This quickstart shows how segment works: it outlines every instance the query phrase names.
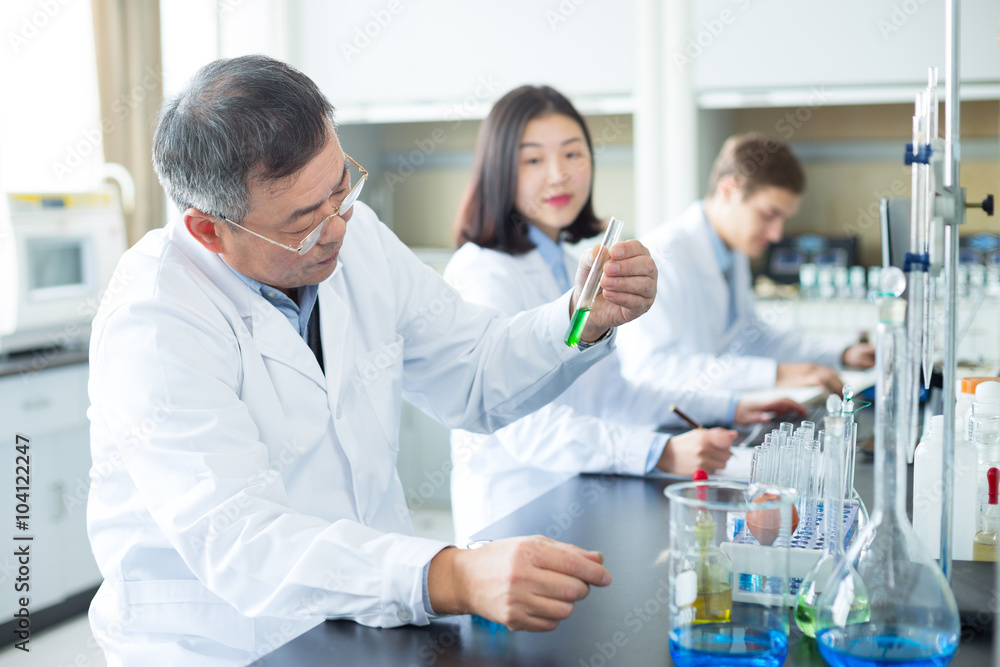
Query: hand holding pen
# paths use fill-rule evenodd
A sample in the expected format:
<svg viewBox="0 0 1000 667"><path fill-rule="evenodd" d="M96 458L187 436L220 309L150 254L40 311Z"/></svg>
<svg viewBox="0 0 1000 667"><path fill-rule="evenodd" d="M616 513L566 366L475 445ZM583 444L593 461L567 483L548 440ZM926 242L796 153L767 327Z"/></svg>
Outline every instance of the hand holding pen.
<svg viewBox="0 0 1000 667"><path fill-rule="evenodd" d="M671 437L666 446L656 467L670 473L689 475L699 468L711 473L724 468L731 455L730 448L737 434L736 431L719 428L706 429L673 404L670 409L695 430Z"/></svg>

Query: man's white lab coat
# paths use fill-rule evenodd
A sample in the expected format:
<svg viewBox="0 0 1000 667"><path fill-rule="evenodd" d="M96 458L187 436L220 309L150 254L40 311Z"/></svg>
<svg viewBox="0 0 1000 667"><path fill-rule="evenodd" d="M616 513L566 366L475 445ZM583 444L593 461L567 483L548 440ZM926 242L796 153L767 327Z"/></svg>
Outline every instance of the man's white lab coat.
<svg viewBox="0 0 1000 667"><path fill-rule="evenodd" d="M643 242L649 249L658 269L657 294L652 308L643 317L620 328L619 355L625 376L637 381L671 376L679 385L695 389L721 388L737 391L775 385L778 362L812 362L839 367L845 345L824 343L794 330L778 330L767 323L787 316L787 306L777 301L763 319L756 314L748 256L733 249L735 320L728 322L730 289L717 261L701 202L696 202L678 219L657 227Z"/></svg>
<svg viewBox="0 0 1000 667"><path fill-rule="evenodd" d="M459 542L580 472L608 472L643 475L654 441L664 437L653 432L658 425L685 426L669 408L675 402L701 422L713 424L726 422L732 397L729 393L691 394L659 384L640 387L623 380L615 354L594 365L552 403L488 436L454 430L452 437L452 506L457 538ZM452 258L445 271L445 278L458 288L465 300L491 306L509 316L558 298L561 291L548 264L537 249L517 256L467 243ZM576 267L576 260L565 254L566 267Z"/></svg>
<svg viewBox="0 0 1000 667"><path fill-rule="evenodd" d="M179 221L149 234L125 254L94 324L91 346L90 410L93 463L87 522L93 550L105 581L90 608L96 640L109 651L109 665L241 664L268 652L326 618L350 618L372 627L427 623L422 588L424 566L446 544L413 537L402 485L395 469L401 395L450 426L488 432L546 403L613 346L604 344L582 353L561 342L569 320L569 297L509 320L465 301L431 269L422 264L364 205L356 204L335 273L318 287L325 375L307 344L279 312L194 239Z"/></svg>

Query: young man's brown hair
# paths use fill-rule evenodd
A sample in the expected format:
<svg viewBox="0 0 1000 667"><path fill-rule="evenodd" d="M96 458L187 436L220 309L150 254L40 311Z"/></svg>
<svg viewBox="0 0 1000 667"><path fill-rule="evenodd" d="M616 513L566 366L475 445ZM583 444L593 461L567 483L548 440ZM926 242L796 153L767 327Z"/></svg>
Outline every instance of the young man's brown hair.
<svg viewBox="0 0 1000 667"><path fill-rule="evenodd" d="M732 175L736 180L745 199L764 187L778 187L801 196L805 189L805 175L800 163L785 143L770 137L752 133L732 136L725 141L710 172L707 195L711 197L722 179Z"/></svg>

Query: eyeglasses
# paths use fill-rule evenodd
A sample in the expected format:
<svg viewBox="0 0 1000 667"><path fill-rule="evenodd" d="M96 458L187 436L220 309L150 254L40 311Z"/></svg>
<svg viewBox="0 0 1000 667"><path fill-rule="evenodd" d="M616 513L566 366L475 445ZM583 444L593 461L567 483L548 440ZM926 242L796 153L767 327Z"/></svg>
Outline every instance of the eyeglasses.
<svg viewBox="0 0 1000 667"><path fill-rule="evenodd" d="M344 156L360 171L360 177L344 199L331 214L323 218L315 228L295 247L290 246L273 240L249 229L229 219L224 217L223 220L266 241L296 253L301 256L310 251L317 243L327 222L332 218L340 216L350 210L358 198L368 177L368 172L352 158L345 153Z"/></svg>

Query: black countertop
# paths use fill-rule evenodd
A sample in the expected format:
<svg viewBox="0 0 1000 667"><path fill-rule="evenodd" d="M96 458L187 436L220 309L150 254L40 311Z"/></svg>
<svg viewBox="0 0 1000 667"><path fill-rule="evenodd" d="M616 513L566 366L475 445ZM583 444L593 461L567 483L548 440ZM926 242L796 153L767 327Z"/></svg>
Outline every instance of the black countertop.
<svg viewBox="0 0 1000 667"><path fill-rule="evenodd" d="M610 587L593 589L588 597L576 605L573 615L551 633L512 632L476 623L469 616L444 618L422 627L409 626L392 629L373 629L347 621L327 621L254 663L261 666L282 665L463 665L516 665L572 667L671 665L668 643L667 568L661 557L668 544L668 510L663 491L669 480L585 474L572 479L482 531L475 537L491 539L537 533L603 552L614 580ZM968 625L964 626L958 654L951 664L956 667L991 665L992 620L997 598L991 564L956 562L953 586ZM800 667L825 664L811 639L802 636L794 625L785 666ZM872 462L859 459L855 486L864 499L872 499Z"/></svg>

